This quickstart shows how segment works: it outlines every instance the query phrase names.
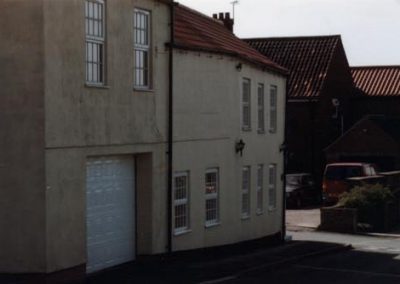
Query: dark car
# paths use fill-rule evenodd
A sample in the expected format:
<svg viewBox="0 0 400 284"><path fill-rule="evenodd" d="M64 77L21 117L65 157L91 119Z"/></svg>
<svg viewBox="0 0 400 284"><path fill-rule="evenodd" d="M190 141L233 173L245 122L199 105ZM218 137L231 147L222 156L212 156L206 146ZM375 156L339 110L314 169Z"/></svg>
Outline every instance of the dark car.
<svg viewBox="0 0 400 284"><path fill-rule="evenodd" d="M294 174L286 174L286 189L285 187L286 194L286 203L288 207L296 207L298 208L304 205L318 204L320 201L320 193L315 186L314 180L311 174L305 173L298 173Z"/></svg>

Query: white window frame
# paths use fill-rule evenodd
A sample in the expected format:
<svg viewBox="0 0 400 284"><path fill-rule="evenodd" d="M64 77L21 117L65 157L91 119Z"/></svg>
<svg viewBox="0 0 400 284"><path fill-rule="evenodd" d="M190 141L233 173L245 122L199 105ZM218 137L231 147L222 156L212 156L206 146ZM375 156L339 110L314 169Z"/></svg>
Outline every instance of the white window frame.
<svg viewBox="0 0 400 284"><path fill-rule="evenodd" d="M190 231L190 178L189 171L182 172L176 172L174 175L173 199L174 211L174 218L173 222L174 226L174 234L176 235L184 233ZM186 178L185 190L184 188L185 195L180 198L177 198L177 188L176 179L179 178ZM180 206L185 205L184 215L183 213L184 220L183 225L177 225L176 207Z"/></svg>
<svg viewBox="0 0 400 284"><path fill-rule="evenodd" d="M264 166L263 164L259 164L257 167L257 186L256 190L257 198L257 211L256 211L259 215L263 213L264 208L263 204L264 204L263 198L264 194Z"/></svg>
<svg viewBox="0 0 400 284"><path fill-rule="evenodd" d="M219 168L210 168L206 170L205 175L205 226L208 227L219 225L219 190L220 192L219 183ZM209 174L215 174L215 183L214 185L216 188L215 192L211 193L207 193L207 187L209 186L207 183L207 175ZM211 201L209 200L215 200L215 205L216 207L214 208L215 212L215 218L211 219L207 219L208 214L207 201Z"/></svg>
<svg viewBox="0 0 400 284"><path fill-rule="evenodd" d="M242 199L241 209L241 213L242 219L246 219L250 217L251 208L250 203L251 194L250 196L251 182L251 167L249 166L244 166L242 169L242 196L241 201Z"/></svg>
<svg viewBox="0 0 400 284"><path fill-rule="evenodd" d="M151 31L152 27L151 22L151 15L150 11L138 8L134 8L133 25L133 40L134 38L133 49L134 65L133 84L135 89L142 89L147 90L151 88ZM139 24L140 18L144 19L144 22ZM141 53L144 57L139 57Z"/></svg>
<svg viewBox="0 0 400 284"><path fill-rule="evenodd" d="M274 210L276 209L277 199L277 165L273 163L269 165L268 186L268 192L269 190L268 199L268 207L270 211Z"/></svg>
<svg viewBox="0 0 400 284"><path fill-rule="evenodd" d="M242 81L241 109L242 125L242 130L246 131L250 131L251 129L251 80L248 78L243 78ZM246 91L248 91L248 96L246 99ZM248 89L246 89L246 84L248 87Z"/></svg>
<svg viewBox="0 0 400 284"><path fill-rule="evenodd" d="M277 123L278 125L277 118L277 104L278 95L277 97L278 89L276 85L270 85L270 95L269 112L270 116L269 121L269 132L272 133L276 133L277 129Z"/></svg>
<svg viewBox="0 0 400 284"><path fill-rule="evenodd" d="M258 94L257 106L258 116L258 125L257 129L259 133L264 133L265 131L265 89L264 84L260 83L259 82L257 90Z"/></svg>
<svg viewBox="0 0 400 284"><path fill-rule="evenodd" d="M85 54L86 84L91 85L98 85L103 86L106 81L106 8L106 4L104 0L85 0L84 7L85 13ZM90 9L91 5L93 9Z"/></svg>

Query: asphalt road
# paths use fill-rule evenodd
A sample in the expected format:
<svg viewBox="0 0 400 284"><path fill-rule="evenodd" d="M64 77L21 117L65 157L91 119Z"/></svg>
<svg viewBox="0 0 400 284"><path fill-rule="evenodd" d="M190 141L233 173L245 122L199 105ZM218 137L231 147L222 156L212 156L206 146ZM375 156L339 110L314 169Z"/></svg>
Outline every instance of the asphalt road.
<svg viewBox="0 0 400 284"><path fill-rule="evenodd" d="M352 244L353 249L301 260L301 261L274 269L260 269L228 279L210 283L309 283L322 283L327 284L334 283L353 284L360 283L364 284L375 283L383 284L396 283L400 283L400 238L395 236L361 236L329 233L313 232L288 232L293 236L294 240L308 240L332 242L347 244Z"/></svg>

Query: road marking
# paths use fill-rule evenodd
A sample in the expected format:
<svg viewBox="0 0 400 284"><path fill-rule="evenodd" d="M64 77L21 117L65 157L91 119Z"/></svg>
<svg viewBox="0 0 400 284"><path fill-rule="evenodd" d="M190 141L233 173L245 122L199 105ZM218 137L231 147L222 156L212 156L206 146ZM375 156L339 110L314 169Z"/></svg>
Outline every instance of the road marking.
<svg viewBox="0 0 400 284"><path fill-rule="evenodd" d="M226 281L233 280L237 278L237 276L228 276L226 277L220 278L207 281L201 282L198 284L212 284L226 282Z"/></svg>
<svg viewBox="0 0 400 284"><path fill-rule="evenodd" d="M310 269L324 271L340 272L345 273L356 273L374 276L378 276L389 277L400 278L400 275L398 274L387 273L371 272L355 270L348 269L344 269L328 268L311 266L301 265L295 265L295 267Z"/></svg>

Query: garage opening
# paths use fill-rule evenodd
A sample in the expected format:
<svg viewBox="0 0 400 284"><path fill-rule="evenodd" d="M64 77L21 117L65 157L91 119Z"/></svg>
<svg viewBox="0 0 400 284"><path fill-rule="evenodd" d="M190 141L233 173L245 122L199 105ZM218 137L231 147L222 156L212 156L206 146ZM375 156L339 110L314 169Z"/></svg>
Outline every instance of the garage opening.
<svg viewBox="0 0 400 284"><path fill-rule="evenodd" d="M87 260L86 269L87 273L93 272L134 260L136 255L135 248L135 165L133 156L106 156L104 157L95 157L87 159L86 190L86 212L87 238Z"/></svg>

